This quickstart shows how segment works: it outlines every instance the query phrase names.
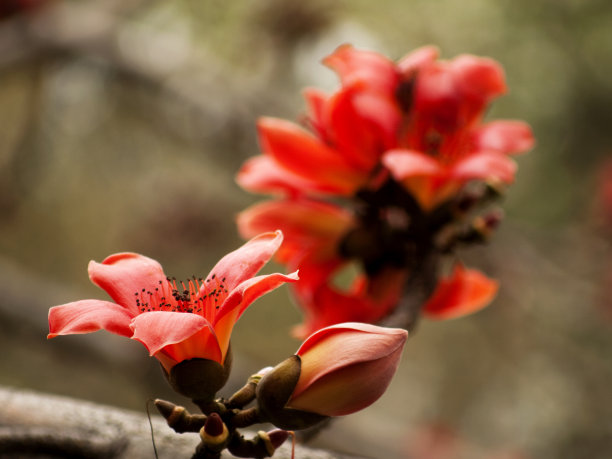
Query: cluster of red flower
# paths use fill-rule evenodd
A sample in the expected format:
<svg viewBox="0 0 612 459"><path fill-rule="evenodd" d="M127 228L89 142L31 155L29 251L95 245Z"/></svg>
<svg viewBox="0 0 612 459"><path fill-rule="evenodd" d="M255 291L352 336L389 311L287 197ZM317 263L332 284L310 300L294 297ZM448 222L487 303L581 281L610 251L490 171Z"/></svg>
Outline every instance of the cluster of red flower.
<svg viewBox="0 0 612 459"><path fill-rule="evenodd" d="M341 87L330 96L312 88L304 91L309 110L305 120L306 129L288 121L272 118L261 119L258 124L262 154L247 161L237 176L238 183L249 191L280 194L280 198L258 204L242 212L238 219L239 231L246 237L279 228L284 232L286 241L277 259L292 269L300 269L300 281L294 285L295 294L306 315L305 324L295 330L297 335L305 336L324 326L345 321L376 323L389 314L397 304L403 280L408 274L409 254L398 254L408 239L413 239L418 223L459 197L468 182L478 181L496 189L513 181L516 165L509 155L524 152L533 146L533 138L529 126L522 121L504 120L482 123L483 114L489 102L506 91L503 69L492 59L463 55L449 61L437 60L438 52L435 47L425 47L412 52L396 63L375 52L363 51L345 44L323 61L340 76ZM423 310L424 314L436 318L450 318L473 312L488 304L497 291L497 283L478 272L457 264L448 278L441 280ZM362 262L366 275L360 277L344 292L334 285L334 277L352 258ZM363 228L359 255L353 258L346 250L349 237ZM388 221L383 230L373 231L369 216ZM383 257L372 260L372 252L389 245ZM400 241L385 242L397 232L397 226L403 231Z"/></svg>

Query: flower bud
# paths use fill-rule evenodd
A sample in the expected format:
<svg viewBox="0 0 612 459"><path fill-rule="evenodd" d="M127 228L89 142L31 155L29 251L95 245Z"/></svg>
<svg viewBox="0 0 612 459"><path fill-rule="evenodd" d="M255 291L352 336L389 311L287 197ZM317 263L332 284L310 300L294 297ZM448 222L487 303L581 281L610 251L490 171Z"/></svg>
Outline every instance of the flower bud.
<svg viewBox="0 0 612 459"><path fill-rule="evenodd" d="M194 400L203 401L209 401L213 400L216 394L226 383L230 373L232 360L231 348L228 350L223 367L218 362L211 360L198 358L182 361L171 368L170 372L166 372L164 368L164 373L173 390Z"/></svg>
<svg viewBox="0 0 612 459"><path fill-rule="evenodd" d="M208 416L205 424L200 431L200 436L203 444L207 450L215 452L223 450L227 445L229 434L228 428L217 413L213 413Z"/></svg>
<svg viewBox="0 0 612 459"><path fill-rule="evenodd" d="M296 354L280 364L264 377L259 384L257 392L258 408L263 416L279 427L287 430L302 429L329 417L350 414L369 406L383 394L396 371L408 333L401 329L393 329L358 323L344 323L321 329L306 339Z"/></svg>

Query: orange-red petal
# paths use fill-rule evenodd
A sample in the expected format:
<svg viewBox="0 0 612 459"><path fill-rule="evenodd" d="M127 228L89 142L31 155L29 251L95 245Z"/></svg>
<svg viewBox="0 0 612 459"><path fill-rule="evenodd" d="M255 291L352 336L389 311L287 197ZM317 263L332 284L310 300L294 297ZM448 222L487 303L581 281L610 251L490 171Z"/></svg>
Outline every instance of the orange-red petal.
<svg viewBox="0 0 612 459"><path fill-rule="evenodd" d="M342 194L350 194L366 180L367 174L353 167L335 150L327 146L318 139L292 122L275 118L261 118L258 122L258 129L261 146L264 153L271 156L278 164L292 172L308 180L318 182L321 186L332 187Z"/></svg>
<svg viewBox="0 0 612 459"><path fill-rule="evenodd" d="M485 307L494 299L499 287L498 282L487 277L477 270L467 269L458 263L449 277L440 280L436 289L423 308L423 314L429 318L436 319L452 319L476 312Z"/></svg>
<svg viewBox="0 0 612 459"><path fill-rule="evenodd" d="M161 311L144 312L135 318L131 325L133 332L132 338L144 344L152 356L158 352L163 351L176 361L180 361L193 358L207 358L221 363L221 352L212 326L202 315L183 312ZM197 339L190 339L197 336Z"/></svg>

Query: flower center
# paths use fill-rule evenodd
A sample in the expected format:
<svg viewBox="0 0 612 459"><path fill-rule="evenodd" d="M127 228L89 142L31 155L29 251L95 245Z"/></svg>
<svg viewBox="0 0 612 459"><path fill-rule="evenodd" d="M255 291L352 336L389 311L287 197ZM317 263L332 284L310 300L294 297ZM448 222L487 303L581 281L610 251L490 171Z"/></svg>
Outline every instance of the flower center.
<svg viewBox="0 0 612 459"><path fill-rule="evenodd" d="M142 289L134 294L137 307L141 313L155 311L163 311L180 312L200 314L208 318L212 318L223 303L228 294L228 290L225 284L225 278L220 279L214 274L205 280L194 276L184 281L178 281L173 277L168 277L164 280L159 280L158 285L152 290Z"/></svg>

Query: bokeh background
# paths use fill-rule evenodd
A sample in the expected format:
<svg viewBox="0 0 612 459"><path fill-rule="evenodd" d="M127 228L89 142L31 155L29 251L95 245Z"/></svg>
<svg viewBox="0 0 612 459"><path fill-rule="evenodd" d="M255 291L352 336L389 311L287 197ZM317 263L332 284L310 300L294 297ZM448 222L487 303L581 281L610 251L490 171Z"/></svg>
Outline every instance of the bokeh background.
<svg viewBox="0 0 612 459"><path fill-rule="evenodd" d="M343 42L372 49L396 58L423 44L437 44L447 58L466 52L493 57L504 66L511 91L494 104L489 117L525 119L534 127L537 149L519 159L519 174L504 203L505 221L489 245L464 254L466 260L502 282L501 292L491 307L471 317L449 322L423 322L406 347L400 370L386 395L369 409L337 421L313 440L314 445L376 458L446 459L609 458L612 454L612 84L612 3L607 0L422 0L373 2L364 0L154 1L3 0L0 14L0 384L57 393L142 411L148 397L163 397L187 404L169 390L157 365L140 344L104 333L46 340L48 307L83 298L106 298L105 293L89 283L86 270L89 259L100 260L117 251L136 251L160 260L166 272L179 278L206 273L219 257L241 244L233 223L236 213L259 198L238 189L232 178L244 159L258 152L254 125L258 115L297 118L305 107L299 91L306 85L332 89L337 80L319 61ZM299 345L287 332L301 318L285 287L259 300L240 321L232 335L236 361L232 385L238 386L250 373L288 357Z"/></svg>

